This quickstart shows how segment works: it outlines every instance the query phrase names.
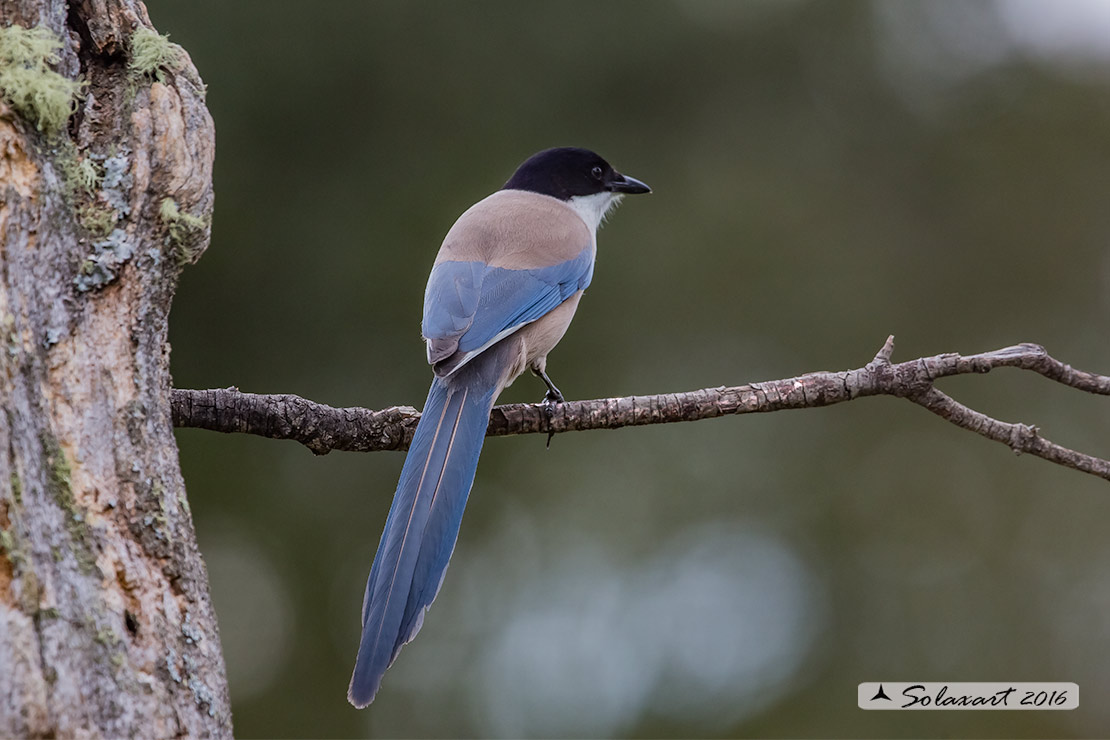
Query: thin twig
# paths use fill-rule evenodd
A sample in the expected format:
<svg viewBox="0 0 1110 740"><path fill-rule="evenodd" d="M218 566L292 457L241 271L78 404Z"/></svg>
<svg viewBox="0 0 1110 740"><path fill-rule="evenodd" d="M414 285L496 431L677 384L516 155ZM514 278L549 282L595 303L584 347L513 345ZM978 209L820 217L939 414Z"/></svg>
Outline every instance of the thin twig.
<svg viewBox="0 0 1110 740"><path fill-rule="evenodd" d="M1065 448L1041 437L1035 427L999 421L958 403L933 386L937 378L973 373L985 373L1002 366L1030 370L1052 380L1086 392L1110 396L1110 377L1077 370L1056 360L1037 344L1021 344L975 355L943 354L892 364L893 335L865 367L837 372L816 372L780 380L670 394L574 401L559 404L550 416L542 404L513 404L494 407L487 434L493 436L535 433L557 433L706 419L731 414L757 413L826 406L865 396L887 395L905 398L961 427L1025 453L1110 480L1110 461ZM318 455L333 451L407 450L420 413L407 406L374 411L362 408L334 408L293 395L257 395L231 388L207 390L172 390L173 425L225 432L240 432L300 442Z"/></svg>

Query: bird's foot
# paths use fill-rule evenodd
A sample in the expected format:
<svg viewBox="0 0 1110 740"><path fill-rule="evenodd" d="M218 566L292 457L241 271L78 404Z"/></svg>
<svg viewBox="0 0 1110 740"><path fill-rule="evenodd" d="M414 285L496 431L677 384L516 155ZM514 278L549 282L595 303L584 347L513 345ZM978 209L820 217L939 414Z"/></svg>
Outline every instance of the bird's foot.
<svg viewBox="0 0 1110 740"><path fill-rule="evenodd" d="M545 448L550 450L550 442L554 435L554 431L550 428L554 417L556 407L565 401L563 395L556 389L550 389L546 392L541 404L545 414L548 432Z"/></svg>

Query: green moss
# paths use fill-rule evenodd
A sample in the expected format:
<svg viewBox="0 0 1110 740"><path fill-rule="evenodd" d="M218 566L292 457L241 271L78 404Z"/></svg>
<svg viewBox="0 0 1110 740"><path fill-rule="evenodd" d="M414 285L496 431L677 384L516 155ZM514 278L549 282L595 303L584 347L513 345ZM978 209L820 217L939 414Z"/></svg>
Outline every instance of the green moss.
<svg viewBox="0 0 1110 740"><path fill-rule="evenodd" d="M162 219L172 230L174 227L192 230L204 229L205 225L205 221L201 218L180 210L173 198L164 198L160 205L160 215Z"/></svg>
<svg viewBox="0 0 1110 740"><path fill-rule="evenodd" d="M0 28L0 93L26 119L35 123L37 129L49 135L62 130L74 109L76 96L83 85L82 81L70 80L52 69L50 65L58 63L57 51L62 48L62 41L43 25L29 29L16 25Z"/></svg>
<svg viewBox="0 0 1110 740"><path fill-rule="evenodd" d="M89 194L93 193L99 185L103 176L100 167L90 157L85 157L76 161L71 174L73 182L79 187Z"/></svg>
<svg viewBox="0 0 1110 740"><path fill-rule="evenodd" d="M118 636L111 628L106 628L98 631L94 639L98 643L107 646L113 646L121 642Z"/></svg>
<svg viewBox="0 0 1110 740"><path fill-rule="evenodd" d="M174 199L166 197L161 201L160 210L160 218L167 227L169 243L173 249L178 264L182 265L193 262L199 254L199 250L194 246L208 225L205 220L180 209Z"/></svg>
<svg viewBox="0 0 1110 740"><path fill-rule="evenodd" d="M22 486L21 481L17 473L13 470L10 475L10 485L13 499L16 504L21 504Z"/></svg>
<svg viewBox="0 0 1110 740"><path fill-rule="evenodd" d="M66 199L72 204L79 195L92 196L100 186L103 180L103 168L92 155L87 154L81 155L74 144L67 137L50 150L55 171L60 179Z"/></svg>
<svg viewBox="0 0 1110 740"><path fill-rule="evenodd" d="M0 357L14 358L18 356L22 346L19 334L15 331L15 316L9 313L0 314L0 341L6 343L5 351Z"/></svg>
<svg viewBox="0 0 1110 740"><path fill-rule="evenodd" d="M25 557L22 551L17 547L14 536L10 530L5 529L0 531L0 550L2 550L14 567L18 567L25 561Z"/></svg>
<svg viewBox="0 0 1110 740"><path fill-rule="evenodd" d="M75 503L71 486L71 469L67 459L57 440L45 432L41 437L42 447L48 469L48 478L47 485L48 491L54 499L67 513L72 514L75 510Z"/></svg>
<svg viewBox="0 0 1110 740"><path fill-rule="evenodd" d="M37 614L41 593L41 589L36 575L32 570L27 570L22 576L21 608L26 614L33 615Z"/></svg>
<svg viewBox="0 0 1110 740"><path fill-rule="evenodd" d="M37 614L40 619L56 619L60 617L60 611L54 607L38 610Z"/></svg>
<svg viewBox="0 0 1110 740"><path fill-rule="evenodd" d="M163 70L175 71L180 68L183 51L180 46L169 41L168 35L162 35L153 30L140 26L132 35L130 48L131 56L128 66L129 72L134 76L152 76L160 81L164 80Z"/></svg>
<svg viewBox="0 0 1110 740"><path fill-rule="evenodd" d="M64 512L67 530L73 545L73 552L82 571L91 574L97 565L90 544L90 537L84 516L77 506L71 483L71 469L64 452L55 438L47 433L43 433L40 439L47 468L47 492Z"/></svg>
<svg viewBox="0 0 1110 740"><path fill-rule="evenodd" d="M94 237L103 238L110 234L118 220L118 213L109 206L98 203L89 203L80 207L77 212L80 224Z"/></svg>
<svg viewBox="0 0 1110 740"><path fill-rule="evenodd" d="M152 487L150 495L153 499L157 500L159 507L159 513L153 515L151 519L155 526L154 529L164 536L168 528L168 512L166 504L164 487L159 481L155 481Z"/></svg>

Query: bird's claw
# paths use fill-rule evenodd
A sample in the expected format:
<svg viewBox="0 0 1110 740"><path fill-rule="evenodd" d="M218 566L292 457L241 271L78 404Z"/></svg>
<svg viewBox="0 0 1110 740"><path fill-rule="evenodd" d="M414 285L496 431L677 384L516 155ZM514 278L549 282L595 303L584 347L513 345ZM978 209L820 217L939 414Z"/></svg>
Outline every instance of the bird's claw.
<svg viewBox="0 0 1110 740"><path fill-rule="evenodd" d="M548 428L548 434L545 446L546 449L550 449L550 444L555 432L551 429L551 425L557 405L563 403L565 399L560 392L548 389L541 403L544 410Z"/></svg>

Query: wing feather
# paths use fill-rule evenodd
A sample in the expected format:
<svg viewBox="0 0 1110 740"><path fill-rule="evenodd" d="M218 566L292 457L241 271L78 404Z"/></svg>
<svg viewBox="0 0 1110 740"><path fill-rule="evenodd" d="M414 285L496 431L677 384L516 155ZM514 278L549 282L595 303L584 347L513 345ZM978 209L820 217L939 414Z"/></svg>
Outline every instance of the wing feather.
<svg viewBox="0 0 1110 740"><path fill-rule="evenodd" d="M592 279L594 256L592 245L587 245L575 258L551 266L520 270L489 266L479 261L442 261L434 267L427 286L422 331L428 343L428 361L444 371L442 375L450 374L493 344L521 327L539 319L576 292L585 289Z"/></svg>

